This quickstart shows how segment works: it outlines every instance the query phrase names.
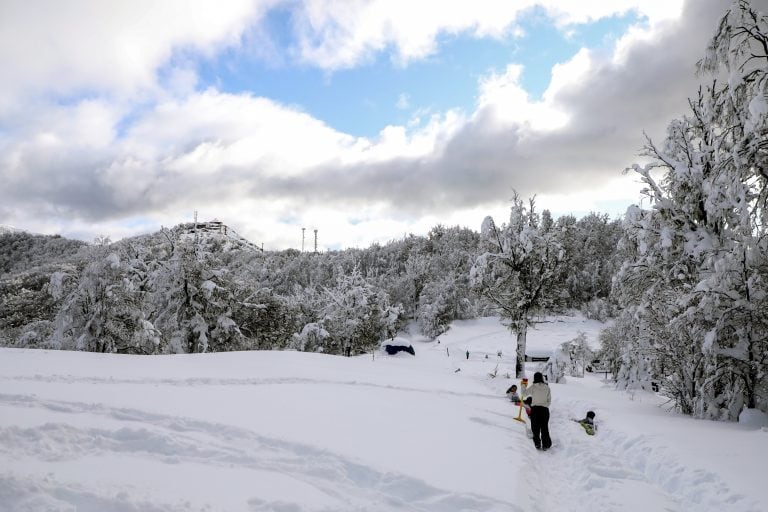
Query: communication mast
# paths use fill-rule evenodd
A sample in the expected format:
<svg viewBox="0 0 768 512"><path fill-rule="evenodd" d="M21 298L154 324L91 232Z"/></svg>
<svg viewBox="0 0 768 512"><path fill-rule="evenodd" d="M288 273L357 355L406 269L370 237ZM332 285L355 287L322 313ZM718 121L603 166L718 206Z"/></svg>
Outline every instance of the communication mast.
<svg viewBox="0 0 768 512"><path fill-rule="evenodd" d="M317 237L318 229L314 229L314 253L317 253Z"/></svg>

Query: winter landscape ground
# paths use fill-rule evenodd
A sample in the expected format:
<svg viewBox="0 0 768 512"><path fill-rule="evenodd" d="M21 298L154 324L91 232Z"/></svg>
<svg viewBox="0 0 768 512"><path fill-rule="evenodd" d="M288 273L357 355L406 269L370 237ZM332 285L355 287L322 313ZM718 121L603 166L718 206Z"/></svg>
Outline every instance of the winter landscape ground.
<svg viewBox="0 0 768 512"><path fill-rule="evenodd" d="M513 337L495 318L458 322L436 342L413 338L416 355L375 353L350 358L284 351L156 356L131 356L43 350L0 349L0 509L4 511L422 511L768 511L765 463L768 458L768 427L696 420L667 411L663 398L650 392L620 393L595 374L552 385L553 398L551 428L554 444L550 452L537 452L515 417L518 411L504 396L513 364ZM558 317L529 331L530 349L549 349L585 331L594 344L601 323L576 317ZM590 438L571 418L581 418L589 408L597 411L598 435ZM529 363L527 370L531 374L539 363Z"/></svg>

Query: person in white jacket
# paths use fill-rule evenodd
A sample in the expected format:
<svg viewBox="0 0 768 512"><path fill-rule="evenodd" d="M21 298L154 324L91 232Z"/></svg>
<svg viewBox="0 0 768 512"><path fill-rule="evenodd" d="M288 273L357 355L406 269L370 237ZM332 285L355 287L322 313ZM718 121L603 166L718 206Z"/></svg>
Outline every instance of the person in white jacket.
<svg viewBox="0 0 768 512"><path fill-rule="evenodd" d="M531 411L530 417L534 443L537 449L548 450L552 444L548 427L549 415L549 407L551 403L551 394L549 386L544 381L542 373L536 372L533 378L533 384L523 391L522 396L527 403L530 399Z"/></svg>

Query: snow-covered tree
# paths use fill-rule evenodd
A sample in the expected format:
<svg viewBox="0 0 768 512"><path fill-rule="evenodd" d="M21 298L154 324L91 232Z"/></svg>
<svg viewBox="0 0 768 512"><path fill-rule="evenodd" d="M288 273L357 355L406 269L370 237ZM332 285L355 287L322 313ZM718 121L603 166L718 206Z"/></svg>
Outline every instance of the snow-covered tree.
<svg viewBox="0 0 768 512"><path fill-rule="evenodd" d="M47 340L52 332L52 322L56 313L57 305L55 300L48 291L51 272L62 275L67 267L46 265L42 267L35 267L0 280L0 344L25 348L48 348Z"/></svg>
<svg viewBox="0 0 768 512"><path fill-rule="evenodd" d="M241 347L242 334L232 318L233 299L228 270L220 265L215 252L211 252L202 242L178 242L174 247L170 258L157 264L151 273L150 284L155 291L153 295L155 303L151 318L154 324L163 334L163 351L174 353L236 350Z"/></svg>
<svg viewBox="0 0 768 512"><path fill-rule="evenodd" d="M363 278L359 268L355 267L350 274L339 276L336 286L325 290L325 304L322 310L322 326L328 334L323 340L323 352L337 354L366 352L379 345L383 339L393 336L399 326L400 312L399 308L391 306L385 292L373 286Z"/></svg>
<svg viewBox="0 0 768 512"><path fill-rule="evenodd" d="M281 349L288 346L295 331L299 328L301 315L299 308L295 307L290 299L279 295L269 288L255 288L251 282L245 280L241 280L234 285L232 308L232 320L238 327L243 337L238 350L245 350L258 349L262 350Z"/></svg>
<svg viewBox="0 0 768 512"><path fill-rule="evenodd" d="M583 377L587 365L592 359L593 353L588 344L587 338L585 333L579 332L575 338L562 344L552 352L551 356L544 369L548 381L557 383L562 382L565 375L576 377Z"/></svg>
<svg viewBox="0 0 768 512"><path fill-rule="evenodd" d="M133 282L126 274L126 267L121 261L120 256L106 245L94 248L92 261L88 263L79 277L76 288L64 298L55 322L54 345L77 350L100 352L128 352L153 353L158 341L154 326L143 317L142 299ZM54 294L60 293L61 273L53 276L51 288Z"/></svg>
<svg viewBox="0 0 768 512"><path fill-rule="evenodd" d="M624 306L635 312L631 320L638 327L638 338L629 344L643 343L654 360L650 363L681 410L702 417L736 419L743 407L767 406L768 397L758 397L759 384L768 376L768 196L768 100L768 18L754 10L746 0L736 1L723 17L698 69L715 76L710 86L702 87L690 104L691 114L671 122L661 147L648 140L644 153L652 163L632 167L645 183L651 210L629 209L623 244L629 255L617 277L617 294ZM628 360L627 373L639 370Z"/></svg>
<svg viewBox="0 0 768 512"><path fill-rule="evenodd" d="M329 337L329 333L324 329L320 323L312 322L305 325L299 333L294 333L288 345L289 349L301 351L314 352L322 350L325 345L325 340Z"/></svg>
<svg viewBox="0 0 768 512"><path fill-rule="evenodd" d="M437 226L429 232L423 251L428 264L424 272L423 285L417 301L416 317L421 331L424 335L434 338L447 331L452 321L476 316L476 300L469 287L469 272L476 256L479 237L466 229L456 227L450 228Z"/></svg>
<svg viewBox="0 0 768 512"><path fill-rule="evenodd" d="M576 308L581 307L588 316L604 321L612 312L607 300L610 294L613 276L621 263L616 257L618 242L622 234L621 221L611 221L607 214L592 213L578 220L571 216L565 216L558 219L556 227L567 258L564 288L567 290L567 305Z"/></svg>
<svg viewBox="0 0 768 512"><path fill-rule="evenodd" d="M626 335L622 326L622 317L620 316L613 322L600 331L599 339L600 343L600 348L596 355L596 359L600 362L601 369L611 374L612 377L615 381L618 376L621 365L621 360L625 342L636 337Z"/></svg>
<svg viewBox="0 0 768 512"><path fill-rule="evenodd" d="M484 220L482 234L485 251L476 260L471 270L471 281L475 289L493 309L509 322L510 329L517 334L517 355L516 374L518 378L523 376L527 333L535 314L556 304L559 297L558 284L561 280L562 265L565 255L553 229L545 230L540 224L533 199L529 200L528 207L515 193L508 223L498 229L490 217Z"/></svg>
<svg viewBox="0 0 768 512"><path fill-rule="evenodd" d="M433 339L447 331L452 321L463 316L461 312L469 307L467 298L458 297L454 276L448 276L439 281L433 279L423 288L420 298L417 317L420 330L425 335Z"/></svg>

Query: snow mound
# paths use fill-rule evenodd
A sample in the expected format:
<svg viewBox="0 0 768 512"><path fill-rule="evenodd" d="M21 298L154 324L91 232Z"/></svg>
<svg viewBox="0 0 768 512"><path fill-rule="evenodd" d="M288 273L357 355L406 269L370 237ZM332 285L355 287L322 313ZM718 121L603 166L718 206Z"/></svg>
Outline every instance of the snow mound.
<svg viewBox="0 0 768 512"><path fill-rule="evenodd" d="M381 343L381 346L384 347L388 345L397 346L402 346L407 347L412 345L412 341L404 337L398 336L393 338L385 340Z"/></svg>
<svg viewBox="0 0 768 512"><path fill-rule="evenodd" d="M744 409L739 416L739 423L743 425L757 429L764 428L768 428L768 414L765 413L757 409Z"/></svg>

